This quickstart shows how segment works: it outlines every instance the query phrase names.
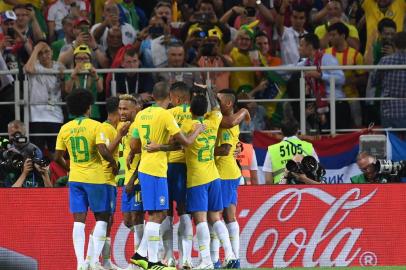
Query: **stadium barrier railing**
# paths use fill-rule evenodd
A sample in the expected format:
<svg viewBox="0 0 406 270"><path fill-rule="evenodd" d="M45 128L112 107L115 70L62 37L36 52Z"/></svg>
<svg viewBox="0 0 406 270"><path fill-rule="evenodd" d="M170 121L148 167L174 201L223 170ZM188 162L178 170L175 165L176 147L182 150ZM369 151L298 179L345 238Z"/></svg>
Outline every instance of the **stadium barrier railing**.
<svg viewBox="0 0 406 270"><path fill-rule="evenodd" d="M128 69L123 68L107 69L97 69L97 73L102 74L112 73L111 90L112 95L117 94L117 87L115 73L156 73L179 72L197 72L201 73L220 72L257 71L269 71L289 73L300 72L300 99L255 99L255 102L261 103L278 102L299 102L300 106L300 126L301 134L306 135L306 121L305 117L306 113L306 101L314 101L315 99L306 98L305 93L305 83L304 72L317 70L316 67L310 66L296 67L298 66L279 66L275 67L227 67L217 68L199 67L177 68L150 68ZM22 82L18 79L19 74L19 70L2 70L0 75L4 75L9 74L14 76L14 101L6 102L0 102L0 106L13 104L15 109L15 119L21 120L21 106L23 110L23 120L26 127L27 135L32 136L55 136L58 134L46 133L40 133L30 134L29 130L30 108L31 105L46 105L46 103L33 103L29 101L28 77L26 73ZM339 132L350 132L360 130L358 129L336 129L336 101L373 101L398 100L403 98L390 97L335 98L335 78L331 76L330 83L330 97L325 99L330 105L330 129L321 131L328 132L333 135ZM406 65L361 65L349 66L327 66L321 67L321 70L363 70L367 71L386 70L395 70L406 69ZM53 71L38 73L36 74L60 74L60 71ZM406 128L390 128L391 131L406 131ZM71 74L74 70L68 69L63 71L64 74ZM20 95L20 88L21 82L23 85L23 96ZM252 100L239 100L240 103L252 102ZM64 102L59 102L55 105L64 105ZM263 132L274 132L276 131L266 130ZM95 104L104 104L102 101ZM374 129L377 130L389 130L387 129Z"/></svg>

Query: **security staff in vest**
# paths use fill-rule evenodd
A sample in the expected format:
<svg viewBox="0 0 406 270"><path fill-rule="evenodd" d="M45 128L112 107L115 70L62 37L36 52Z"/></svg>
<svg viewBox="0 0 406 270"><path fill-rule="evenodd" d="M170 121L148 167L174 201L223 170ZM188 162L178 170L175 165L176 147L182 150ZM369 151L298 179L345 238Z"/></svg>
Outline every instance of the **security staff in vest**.
<svg viewBox="0 0 406 270"><path fill-rule="evenodd" d="M265 176L266 184L279 184L280 181L285 171L286 164L289 160L293 159L295 155L312 155L318 162L319 160L312 144L308 142L301 140L296 136L299 128L298 122L292 119L286 119L281 124L281 130L284 137L282 141L276 144L269 146L264 162L263 169ZM304 183L311 183L304 174L297 174L298 180Z"/></svg>

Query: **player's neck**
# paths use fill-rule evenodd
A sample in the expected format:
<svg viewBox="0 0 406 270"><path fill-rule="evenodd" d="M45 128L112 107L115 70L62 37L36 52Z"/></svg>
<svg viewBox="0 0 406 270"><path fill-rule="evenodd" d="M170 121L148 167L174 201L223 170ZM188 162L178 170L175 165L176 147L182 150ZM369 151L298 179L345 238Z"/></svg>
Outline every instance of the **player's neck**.
<svg viewBox="0 0 406 270"><path fill-rule="evenodd" d="M151 106L160 107L166 109L168 104L167 103L166 101L157 101Z"/></svg>

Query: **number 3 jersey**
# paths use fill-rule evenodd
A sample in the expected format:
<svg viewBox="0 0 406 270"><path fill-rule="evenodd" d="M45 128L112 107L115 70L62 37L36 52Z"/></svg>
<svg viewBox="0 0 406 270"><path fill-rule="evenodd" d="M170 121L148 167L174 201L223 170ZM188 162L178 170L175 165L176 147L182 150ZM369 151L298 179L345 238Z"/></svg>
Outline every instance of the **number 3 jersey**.
<svg viewBox="0 0 406 270"><path fill-rule="evenodd" d="M104 144L105 142L101 140L100 131L101 127L101 123L97 121L84 117L79 117L63 125L58 134L56 144L56 150L68 151L70 158L70 166L69 181L76 182L96 184L105 184L106 180L103 173L103 169L101 161L96 145L99 144Z"/></svg>
<svg viewBox="0 0 406 270"><path fill-rule="evenodd" d="M222 115L220 111L215 110L208 113L204 117L197 120L188 120L182 123L182 130L187 134L193 132L195 123L203 123L206 128L204 132L200 133L192 145L186 147L185 154L187 169L187 188L206 184L216 179L220 178L218 171L215 164L214 155L214 150L216 143L218 129L222 119Z"/></svg>
<svg viewBox="0 0 406 270"><path fill-rule="evenodd" d="M173 136L181 131L172 114L163 108L153 104L153 105L139 112L136 117L134 123L135 127L132 136L137 139L140 139L142 147L141 158L138 171L147 174L158 177L167 177L167 153L160 151L152 153L148 153L144 148L150 141L159 144L168 144L170 136Z"/></svg>

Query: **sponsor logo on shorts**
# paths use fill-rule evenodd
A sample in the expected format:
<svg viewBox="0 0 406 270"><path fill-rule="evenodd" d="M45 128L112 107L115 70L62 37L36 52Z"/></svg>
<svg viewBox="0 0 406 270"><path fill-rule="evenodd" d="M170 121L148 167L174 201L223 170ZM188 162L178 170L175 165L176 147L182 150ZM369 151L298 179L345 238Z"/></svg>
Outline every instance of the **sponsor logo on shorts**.
<svg viewBox="0 0 406 270"><path fill-rule="evenodd" d="M160 196L159 201L161 206L162 205L163 207L163 204L164 206L166 201L164 196Z"/></svg>

